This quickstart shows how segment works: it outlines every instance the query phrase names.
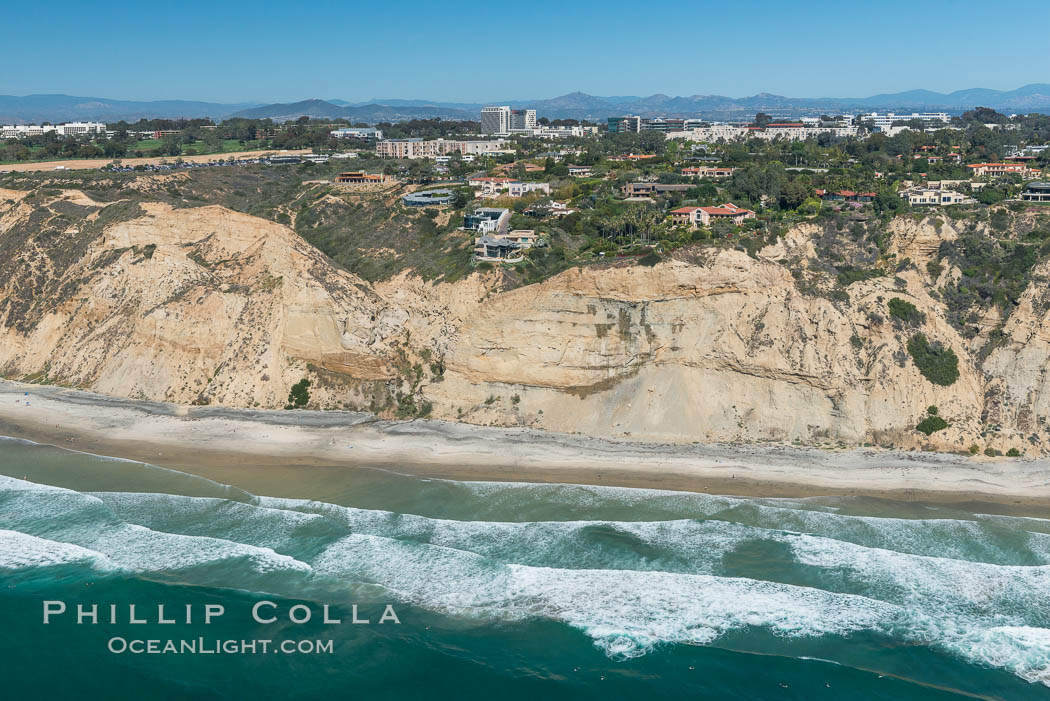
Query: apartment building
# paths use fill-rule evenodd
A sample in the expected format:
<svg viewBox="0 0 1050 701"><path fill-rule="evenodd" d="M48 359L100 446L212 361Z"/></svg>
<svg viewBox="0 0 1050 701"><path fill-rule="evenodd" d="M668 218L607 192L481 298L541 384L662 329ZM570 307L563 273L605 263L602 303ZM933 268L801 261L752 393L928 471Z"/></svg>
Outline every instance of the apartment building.
<svg viewBox="0 0 1050 701"><path fill-rule="evenodd" d="M712 143L722 141L729 142L755 138L767 140L784 140L799 141L817 137L823 134L827 134L837 137L853 137L858 135L859 131L858 127L847 124L833 123L815 125L804 122L778 122L762 127L749 126L740 124L711 124L667 133L665 138L699 142Z"/></svg>
<svg viewBox="0 0 1050 701"><path fill-rule="evenodd" d="M852 137L858 135L859 128L854 126L808 126L802 122L793 123L772 123L763 128L749 128L749 136L770 141L779 140L802 141L825 134L838 137Z"/></svg>
<svg viewBox="0 0 1050 701"><path fill-rule="evenodd" d="M688 141L703 142L733 141L745 139L751 132L746 126L722 123L706 125L680 131L673 131L666 134L666 139L679 139Z"/></svg>
<svg viewBox="0 0 1050 701"><path fill-rule="evenodd" d="M418 138L392 139L379 141L376 145L376 152L378 157L411 159L430 158L460 152L464 157L495 153L505 150L507 142L501 139L485 141L468 141L437 139L433 140L425 140Z"/></svg>

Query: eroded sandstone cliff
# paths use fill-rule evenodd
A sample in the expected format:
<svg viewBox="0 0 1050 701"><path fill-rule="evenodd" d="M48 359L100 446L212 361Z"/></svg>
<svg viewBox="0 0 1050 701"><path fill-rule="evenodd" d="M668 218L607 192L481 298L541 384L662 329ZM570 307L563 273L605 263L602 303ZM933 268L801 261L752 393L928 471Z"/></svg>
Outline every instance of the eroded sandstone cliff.
<svg viewBox="0 0 1050 701"><path fill-rule="evenodd" d="M675 441L772 441L966 450L971 445L1036 454L1049 450L1050 295L1047 263L1040 264L1011 313L984 307L969 327L951 316L944 292L962 272L940 253L962 233L951 221L900 219L890 224L882 253L902 263L895 273L820 287L816 248L829 245L817 225L799 226L755 256L726 248L679 254L652 267L618 264L574 268L541 283L503 291L494 271L438 285L407 273L371 284L335 265L286 226L217 206L175 208L164 203L102 203L72 189L44 194L0 191L0 369L6 377L57 383L116 395L173 402L283 408L293 383L310 379L310 407L370 410L386 416L428 415L462 421ZM958 378L947 386L928 381L909 354L907 341L917 333L957 354ZM886 314L892 298L910 301L925 316L905 325ZM929 436L914 430L932 405L950 426Z"/></svg>

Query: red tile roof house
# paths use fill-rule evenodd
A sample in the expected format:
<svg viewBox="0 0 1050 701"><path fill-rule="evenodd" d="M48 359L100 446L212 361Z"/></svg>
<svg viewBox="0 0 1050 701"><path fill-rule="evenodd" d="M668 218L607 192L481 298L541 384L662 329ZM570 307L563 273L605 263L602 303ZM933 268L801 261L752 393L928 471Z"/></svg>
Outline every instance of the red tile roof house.
<svg viewBox="0 0 1050 701"><path fill-rule="evenodd" d="M1024 176L1034 172L1029 169L1024 163L979 163L966 166L971 169L975 177L979 177L987 175L992 176L1000 176L1015 173Z"/></svg>
<svg viewBox="0 0 1050 701"><path fill-rule="evenodd" d="M481 186L486 183L490 183L496 185L501 185L508 184L515 181L513 178L505 177L476 177L468 179L468 185L475 187Z"/></svg>
<svg viewBox="0 0 1050 701"><path fill-rule="evenodd" d="M846 190L831 192L819 189L814 191L818 197L826 201L866 202L872 201L875 197L875 193L871 192L857 192Z"/></svg>
<svg viewBox="0 0 1050 701"><path fill-rule="evenodd" d="M693 228L710 225L713 220L720 219L727 219L737 226L747 219L755 218L755 213L750 210L738 207L730 202L719 206L709 207L701 207L693 206L679 208L671 211L672 221L675 224L689 225Z"/></svg>

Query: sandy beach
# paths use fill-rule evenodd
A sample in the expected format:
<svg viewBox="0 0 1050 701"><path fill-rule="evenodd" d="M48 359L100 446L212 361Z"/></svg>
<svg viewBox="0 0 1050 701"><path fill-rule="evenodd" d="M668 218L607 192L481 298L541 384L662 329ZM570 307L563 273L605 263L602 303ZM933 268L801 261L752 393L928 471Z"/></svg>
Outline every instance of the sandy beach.
<svg viewBox="0 0 1050 701"><path fill-rule="evenodd" d="M209 468L210 475L249 466L324 465L354 467L385 467L403 472L445 478L615 485L769 497L791 497L829 495L872 496L939 502L984 502L1050 509L1050 460L979 460L955 455L858 449L834 451L771 445L658 444L600 439L528 429L482 427L434 420L381 421L370 415L350 412L260 411L211 407L194 407L108 397L81 391L0 380L0 434L92 453L131 459L177 469Z"/></svg>
<svg viewBox="0 0 1050 701"><path fill-rule="evenodd" d="M290 150L271 150L246 151L200 155L190 155L175 157L151 157L118 159L123 166L156 165L164 163L173 163L178 159L188 163L207 163L222 160L249 158L256 158L269 154L296 155L312 152L308 149ZM22 172L41 171L86 170L102 168L114 160L97 159L78 159L20 163L0 165L0 172Z"/></svg>

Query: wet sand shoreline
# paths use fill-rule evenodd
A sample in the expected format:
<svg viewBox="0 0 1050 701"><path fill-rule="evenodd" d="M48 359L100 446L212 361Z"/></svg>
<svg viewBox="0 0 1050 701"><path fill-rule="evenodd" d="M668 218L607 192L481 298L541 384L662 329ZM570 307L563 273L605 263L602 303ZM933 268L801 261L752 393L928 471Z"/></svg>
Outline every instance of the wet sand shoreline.
<svg viewBox="0 0 1050 701"><path fill-rule="evenodd" d="M669 444L603 439L529 429L482 427L435 420L383 421L359 412L265 411L186 406L118 398L56 387L0 381L0 435L219 477L248 469L297 465L391 469L403 473L447 479L592 484L766 497L863 496L951 504L993 504L1050 514L1050 460L983 461L955 455L863 449L827 450L778 445Z"/></svg>

